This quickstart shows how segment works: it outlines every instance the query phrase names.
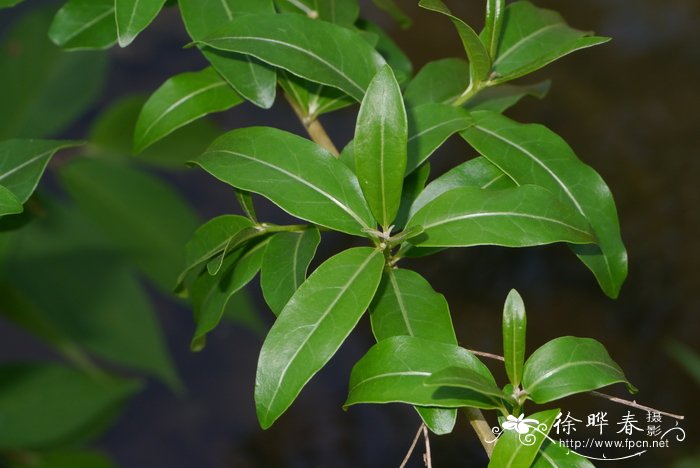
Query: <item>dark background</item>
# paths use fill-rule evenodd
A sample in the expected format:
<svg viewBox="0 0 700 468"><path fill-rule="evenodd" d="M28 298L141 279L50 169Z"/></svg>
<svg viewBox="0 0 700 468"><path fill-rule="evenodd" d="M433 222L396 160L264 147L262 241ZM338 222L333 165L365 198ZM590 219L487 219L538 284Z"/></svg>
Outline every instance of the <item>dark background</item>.
<svg viewBox="0 0 700 468"><path fill-rule="evenodd" d="M670 338L698 348L699 229L700 136L697 113L700 108L700 2L691 0L596 0L585 2L536 1L536 5L558 9L572 26L613 37L612 43L574 54L525 79L528 83L551 77L554 86L544 102L529 98L508 114L522 122L541 122L564 137L582 159L603 175L615 196L630 263L629 277L618 300L610 300L599 290L591 273L563 246L518 250L495 248L454 249L431 258L403 264L421 272L449 301L461 345L500 354L500 313L507 291L514 286L523 295L528 311L528 353L555 336L568 335L592 337L602 341L640 392L635 398L648 405L685 415L686 440L667 449L656 449L633 461L600 463L604 466L673 466L674 460L698 452L698 386L664 351ZM243 328L224 323L211 336L204 352L191 354L188 347L193 325L187 307L155 294L166 337L188 392L178 397L156 382L131 401L115 426L97 444L125 467L398 467L420 422L410 407L358 407L342 412L350 369L373 342L367 321L363 321L329 365L306 387L293 407L267 432L257 426L252 395L260 337ZM91 110L91 117L119 97L136 92L149 94L174 73L201 68L205 64L195 51L180 49L188 40L176 9L168 9L127 49L112 48L110 78L99 107ZM417 9L412 1L401 1L415 21L413 27L404 31L367 1L363 1L363 15L381 24L412 58L416 71L429 60L463 55L458 37L444 17ZM204 218L238 211L229 188L195 171L170 176ZM431 438L434 467L481 466L486 459L467 422L461 418L453 435ZM298 132L303 130L282 98L269 112L245 104L217 117L224 129L263 124ZM0 323L0 358L41 356L49 351L17 329ZM609 411L611 428L626 409L592 397L582 396L564 400L560 406L580 419L595 411ZM356 107L321 118L340 148L352 136ZM433 176L473 155L464 143L455 137L434 156ZM480 27L483 2L451 2L454 13ZM320 259L341 249L348 238L324 236ZM35 1L2 15L1 26L40 2ZM275 221L285 217L261 202L261 217ZM66 136L82 137L90 115ZM260 315L269 323L271 314L260 304ZM624 388L612 388L609 392L625 398ZM257 285L249 291L260 302ZM416 452L411 466L422 466Z"/></svg>

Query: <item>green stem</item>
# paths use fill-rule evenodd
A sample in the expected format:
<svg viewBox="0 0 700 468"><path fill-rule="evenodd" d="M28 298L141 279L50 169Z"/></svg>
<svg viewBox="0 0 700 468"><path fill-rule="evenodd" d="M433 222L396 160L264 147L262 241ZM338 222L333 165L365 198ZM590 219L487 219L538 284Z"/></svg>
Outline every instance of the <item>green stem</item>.
<svg viewBox="0 0 700 468"><path fill-rule="evenodd" d="M495 439L495 438L488 423L485 419L483 414L479 409L473 408L464 408L464 412L477 435L489 458L491 457L495 443L491 440Z"/></svg>
<svg viewBox="0 0 700 468"><path fill-rule="evenodd" d="M311 226L304 224L296 225L277 225L266 223L259 223L259 228L267 233L284 232L300 232L307 229Z"/></svg>
<svg viewBox="0 0 700 468"><path fill-rule="evenodd" d="M486 88L490 86L490 81L479 81L475 82L471 82L467 89L451 103L456 107L460 107L474 97L481 91Z"/></svg>

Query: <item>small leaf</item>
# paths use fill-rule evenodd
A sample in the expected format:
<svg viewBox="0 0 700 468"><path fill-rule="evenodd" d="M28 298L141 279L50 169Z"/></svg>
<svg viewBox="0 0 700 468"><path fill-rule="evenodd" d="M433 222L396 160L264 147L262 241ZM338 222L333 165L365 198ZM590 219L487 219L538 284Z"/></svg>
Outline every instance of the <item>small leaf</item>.
<svg viewBox="0 0 700 468"><path fill-rule="evenodd" d="M277 15L245 15L237 18L200 43L215 49L252 55L265 62L287 70L296 75L309 80L338 88L342 90L359 101L363 98L365 91L371 80L384 63L380 55L356 33L346 28L322 21L317 21L299 14L279 14Z"/></svg>
<svg viewBox="0 0 700 468"><path fill-rule="evenodd" d="M252 221L257 222L257 219L252 195L250 192L239 190L235 190L236 198L244 212L246 216Z"/></svg>
<svg viewBox="0 0 700 468"><path fill-rule="evenodd" d="M543 188L535 186L523 186L515 188L493 191L486 191L478 188L468 187L451 190L441 195L421 208L408 222L407 227L421 226L424 230L422 235L411 240L412 244L423 247L449 247L481 245L498 245L510 247L519 247L541 245L556 242L590 243L594 241L589 225L579 213L565 205L558 203L556 197Z"/></svg>
<svg viewBox="0 0 700 468"><path fill-rule="evenodd" d="M433 180L420 194L413 203L410 209L410 216L412 216L427 204L441 195L451 190L464 187L477 187L483 189L491 189L495 190L516 187L515 183L497 167L491 163L484 157L477 157L455 167L441 176Z"/></svg>
<svg viewBox="0 0 700 468"><path fill-rule="evenodd" d="M491 70L491 59L487 50L474 30L462 20L454 16L441 0L421 0L418 5L429 10L444 14L451 19L461 39L465 50L469 59L472 80L472 84L487 80Z"/></svg>
<svg viewBox="0 0 700 468"><path fill-rule="evenodd" d="M405 226L410 216L410 210L412 205L424 189L427 181L429 177L431 168L430 164L426 162L420 166L405 178L401 196L401 201L398 214L394 222L396 230L402 230Z"/></svg>
<svg viewBox="0 0 700 468"><path fill-rule="evenodd" d="M412 405L451 408L467 406L488 409L497 408L501 405L489 397L469 390L449 387L435 389L424 385L427 378L435 372L448 367L465 367L473 370L495 385L495 382L488 369L470 352L457 346L409 336L397 336L377 342L354 366L350 378L349 395L344 407L362 403L407 403Z"/></svg>
<svg viewBox="0 0 700 468"><path fill-rule="evenodd" d="M224 111L239 104L243 101L211 67L198 72L188 72L180 74L169 79L148 99L139 115L134 134L134 149L136 153L140 153L146 148L181 127L210 113Z"/></svg>
<svg viewBox="0 0 700 468"><path fill-rule="evenodd" d="M560 409L551 409L530 415L525 419L532 419L536 421L528 424L530 430L526 435L522 435L515 429L507 430L500 436L492 453L490 462L488 466L494 468L511 468L530 467L538 452L543 443L547 440L547 436L551 429L556 418L560 414ZM570 465L559 465L568 467Z"/></svg>
<svg viewBox="0 0 700 468"><path fill-rule="evenodd" d="M280 69L278 73L279 83L287 95L288 99L292 99L294 103L298 106L304 116L311 120L315 120L320 115L355 104L355 100L337 88L330 87L306 80Z"/></svg>
<svg viewBox="0 0 700 468"><path fill-rule="evenodd" d="M574 394L595 390L616 383L625 383L631 393L637 392L635 388L631 385L620 368L609 356L604 346L594 339L567 336L554 339L539 348L530 356L525 364L523 379L523 389L528 393L528 397L537 403L542 404Z"/></svg>
<svg viewBox="0 0 700 468"><path fill-rule="evenodd" d="M312 227L300 232L283 232L275 235L266 248L262 263L260 283L265 300L274 314L278 315L301 284L305 281L308 267L314 256L320 240L318 229Z"/></svg>
<svg viewBox="0 0 700 468"><path fill-rule="evenodd" d="M449 103L462 94L469 84L469 65L466 61L455 58L448 58L427 63L418 73L408 85L404 95L404 99L407 107L417 107L423 104L432 103Z"/></svg>
<svg viewBox="0 0 700 468"><path fill-rule="evenodd" d="M433 373L425 380L424 385L431 387L449 387L464 388L481 394L495 397L502 400L505 396L502 390L490 379L469 367L449 367Z"/></svg>
<svg viewBox="0 0 700 468"><path fill-rule="evenodd" d="M541 125L521 124L493 112L480 111L471 113L476 123L461 134L472 146L519 185L532 184L544 187L557 196L561 202L572 206L588 220L597 239L597 246L577 246L572 248L594 274L604 292L611 297L617 296L627 274L627 254L622 240L614 201L609 189L601 177L591 168L580 161L566 142L552 131Z"/></svg>
<svg viewBox="0 0 700 468"><path fill-rule="evenodd" d="M489 54L492 59L496 57L501 34L501 32L505 7L505 0L487 0L486 17L485 27L480 36L481 39Z"/></svg>
<svg viewBox="0 0 700 468"><path fill-rule="evenodd" d="M276 129L265 127L253 127L231 131L220 137L194 162L213 175L236 188L261 194L291 214L316 224L351 234L365 236L364 230L374 225L374 221L361 192L356 176L342 163L320 146L304 138Z"/></svg>
<svg viewBox="0 0 700 468"><path fill-rule="evenodd" d="M25 0L0 0L0 9L13 7L14 6L20 3Z"/></svg>
<svg viewBox="0 0 700 468"><path fill-rule="evenodd" d="M461 108L439 103L428 103L408 110L409 135L408 140L408 159L406 171L409 174L424 162L451 136L468 128L474 122L468 112Z"/></svg>
<svg viewBox="0 0 700 468"><path fill-rule="evenodd" d="M387 64L375 77L368 88L359 111L355 132L354 155L357 175L364 195L375 218L386 229L390 226L398 211L406 166L407 120L400 89L391 69Z"/></svg>
<svg viewBox="0 0 700 468"><path fill-rule="evenodd" d="M21 213L23 210L23 206L11 191L4 187L0 185L0 216Z"/></svg>
<svg viewBox="0 0 700 468"><path fill-rule="evenodd" d="M588 460L556 442L545 440L541 446L532 464L532 468L558 468L563 466L573 468L595 468L595 465Z"/></svg>
<svg viewBox="0 0 700 468"><path fill-rule="evenodd" d="M486 88L481 91L473 98L466 102L465 107L471 112L481 110L491 111L499 113L502 113L517 103L523 98L527 96L532 96L541 99L545 97L549 90L551 82L547 80L531 85L513 85L505 84Z"/></svg>
<svg viewBox="0 0 700 468"><path fill-rule="evenodd" d="M103 416L117 407L139 389L139 383L109 376L91 377L73 369L57 365L35 363L37 364L3 364L0 368L0 412L4 427L12 429L0 431L0 449L11 450L39 447L59 443L68 439L93 421Z"/></svg>
<svg viewBox="0 0 700 468"><path fill-rule="evenodd" d="M165 3L165 0L115 0L115 14L118 36L118 40L120 47L125 47L129 45L141 31L145 29L156 17Z"/></svg>
<svg viewBox="0 0 700 468"><path fill-rule="evenodd" d="M610 40L609 38L592 36L590 32L580 31L569 27L557 12L539 8L526 1L518 1L510 4L505 8L500 42L492 68L497 77L491 81L495 84L511 80L532 72L574 51L604 43Z"/></svg>
<svg viewBox="0 0 700 468"><path fill-rule="evenodd" d="M13 193L17 200L22 204L26 202L34 191L51 157L59 150L82 145L80 142L49 140L21 140L17 139L0 142L0 184Z"/></svg>
<svg viewBox="0 0 700 468"><path fill-rule="evenodd" d="M394 0L373 0L373 2L377 7L386 12L402 27L400 28L406 29L410 27L412 23L411 18L398 6Z"/></svg>
<svg viewBox="0 0 700 468"><path fill-rule="evenodd" d="M117 32L114 18L115 0L69 0L56 14L49 30L49 37L56 44L65 49L107 49L117 42Z"/></svg>
<svg viewBox="0 0 700 468"><path fill-rule="evenodd" d="M509 294L504 305L502 326L503 344L506 373L507 373L510 383L517 388L521 382L525 357L526 329L527 322L525 308L522 298L516 290L512 289Z"/></svg>
<svg viewBox="0 0 700 468"><path fill-rule="evenodd" d="M255 392L256 408L261 427L268 428L290 406L306 383L328 362L355 326L368 306L378 286L384 264L383 257L380 251L362 247L346 250L323 263L295 293L285 307L272 327L263 345L259 358Z"/></svg>

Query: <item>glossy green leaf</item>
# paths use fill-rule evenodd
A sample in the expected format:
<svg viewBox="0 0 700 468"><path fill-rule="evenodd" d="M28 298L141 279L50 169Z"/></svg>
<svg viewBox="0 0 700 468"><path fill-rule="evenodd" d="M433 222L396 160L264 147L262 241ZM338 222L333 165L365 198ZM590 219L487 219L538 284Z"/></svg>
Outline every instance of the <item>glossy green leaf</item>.
<svg viewBox="0 0 700 468"><path fill-rule="evenodd" d="M555 442L546 439L541 446L532 464L532 468L558 468L563 466L573 468L593 468L596 466L585 458L566 448Z"/></svg>
<svg viewBox="0 0 700 468"><path fill-rule="evenodd" d="M408 159L406 172L410 173L424 162L451 136L469 127L473 122L468 112L461 108L439 103L428 103L408 110L409 135L408 140Z"/></svg>
<svg viewBox="0 0 700 468"><path fill-rule="evenodd" d="M452 14L445 4L440 0L420 0L419 5L423 8L443 14L449 17L453 23L460 37L465 50L469 59L472 79L474 83L484 81L488 78L491 71L491 57L476 32L466 23Z"/></svg>
<svg viewBox="0 0 700 468"><path fill-rule="evenodd" d="M505 0L487 0L486 15L486 20L485 25L480 37L489 54L492 59L496 57L501 34L501 32L505 7Z"/></svg>
<svg viewBox="0 0 700 468"><path fill-rule="evenodd" d="M60 177L63 185L78 206L104 233L106 237L110 239L142 269L144 273L166 291L172 287L183 263L183 246L192 235L197 225L197 217L182 197L167 184L143 171L139 171L125 165L96 160L77 160L61 168Z"/></svg>
<svg viewBox="0 0 700 468"><path fill-rule="evenodd" d="M121 47L125 47L129 45L141 31L142 31L153 21L165 4L165 0L115 0L115 14L118 38L118 42Z"/></svg>
<svg viewBox="0 0 700 468"><path fill-rule="evenodd" d="M486 88L478 93L475 97L467 101L465 107L470 111L484 110L502 113L517 103L526 96L532 96L541 99L545 97L549 90L551 82L548 80L530 85L513 85L505 84Z"/></svg>
<svg viewBox="0 0 700 468"><path fill-rule="evenodd" d="M525 364L522 385L529 398L539 404L550 402L574 394L598 389L616 383L625 383L631 393L636 392L635 388L631 385L620 368L610 357L604 346L596 340L569 336L564 336L550 341L539 348L529 357Z"/></svg>
<svg viewBox="0 0 700 468"><path fill-rule="evenodd" d="M472 146L518 184L535 184L546 188L556 195L560 201L574 207L592 226L597 245L572 247L580 259L591 269L605 293L616 298L627 274L627 254L621 238L615 203L609 189L601 177L592 168L581 162L563 139L544 126L518 123L495 113L483 111L472 113L476 124L461 134Z"/></svg>
<svg viewBox="0 0 700 468"><path fill-rule="evenodd" d="M237 248L244 242L250 239L250 235L255 231L253 222L248 218L236 215L223 215L210 220L196 230L192 239L187 242L185 249L185 255L184 268L177 281L176 290L181 290L184 282L189 273L229 247L230 251Z"/></svg>
<svg viewBox="0 0 700 468"><path fill-rule="evenodd" d="M411 78L413 71L413 66L409 58L383 29L374 23L363 19L357 21L357 26L363 30L377 35L378 41L375 48L392 68L399 84L403 85Z"/></svg>
<svg viewBox="0 0 700 468"><path fill-rule="evenodd" d="M6 188L0 185L0 216L21 213L23 210L23 206L12 192Z"/></svg>
<svg viewBox="0 0 700 468"><path fill-rule="evenodd" d="M215 141L204 154L194 162L219 179L237 188L261 194L291 214L319 225L351 234L364 235L363 229L374 227L374 221L361 192L356 176L342 163L320 146L304 138L273 128L254 127L231 131Z"/></svg>
<svg viewBox="0 0 700 468"><path fill-rule="evenodd" d="M322 21L317 21L301 15L293 14L279 14L277 15L245 15L237 18L200 43L215 49L252 55L263 61L286 70L305 79L339 88L359 101L363 98L365 91L371 80L384 63L383 58L366 42L356 33L346 28Z"/></svg>
<svg viewBox="0 0 700 468"><path fill-rule="evenodd" d="M353 150L357 175L364 195L376 220L386 229L390 226L398 211L406 167L407 149L407 118L399 86L390 67L386 65L372 81L362 102L357 120Z"/></svg>
<svg viewBox="0 0 700 468"><path fill-rule="evenodd" d="M411 18L401 9L394 0L373 0L373 2L377 7L386 12L404 29L411 27L412 22Z"/></svg>
<svg viewBox="0 0 700 468"><path fill-rule="evenodd" d="M202 53L226 82L242 96L262 108L270 108L274 102L276 93L276 74L274 69L249 56L228 52L219 51L208 48L203 48ZM273 0L179 0L180 11L189 34L193 40L201 40L210 35L220 28L241 15L252 14L274 14Z"/></svg>
<svg viewBox="0 0 700 468"><path fill-rule="evenodd" d="M358 19L359 13L359 6L357 0L275 0L275 3L280 11L291 13L300 13L312 18L334 23L348 27L352 27Z"/></svg>
<svg viewBox="0 0 700 468"><path fill-rule="evenodd" d="M260 284L266 302L275 315L279 314L297 289L305 281L308 267L314 256L320 240L318 229L312 227L303 231L297 232L284 232L274 235L265 251L262 264Z"/></svg>
<svg viewBox="0 0 700 468"><path fill-rule="evenodd" d="M504 306L502 324L503 349L505 362L505 367L507 375L511 384L517 388L520 384L522 377L525 357L526 333L527 321L524 303L518 292L512 288L507 298Z"/></svg>
<svg viewBox="0 0 700 468"><path fill-rule="evenodd" d="M288 96L308 119L312 120L323 114L349 106L357 103L354 99L338 89L309 81L282 70L278 74L280 85Z"/></svg>
<svg viewBox="0 0 700 468"><path fill-rule="evenodd" d="M216 327L223 316L228 303L234 295L253 279L260 269L266 245L269 241L269 238L251 246L245 245L224 258L220 273L216 275L203 274L193 283L191 296L194 309L194 316L196 328L191 345L192 350L198 351L203 348L206 335Z"/></svg>
<svg viewBox="0 0 700 468"><path fill-rule="evenodd" d="M447 367L431 374L425 381L424 385L431 387L451 387L468 389L483 395L491 396L500 399L504 399L504 393L492 380L471 368L467 367Z"/></svg>
<svg viewBox="0 0 700 468"><path fill-rule="evenodd" d="M258 364L255 393L257 415L262 427L267 428L289 407L305 385L328 361L335 353L355 326L369 305L379 284L384 263L383 255L380 251L365 247L348 249L324 262L298 289L287 304L272 327L262 347Z"/></svg>
<svg viewBox="0 0 700 468"><path fill-rule="evenodd" d="M103 159L109 159L125 162L133 157L133 138L137 119L147 99L137 96L128 96L117 101L106 109L94 122L89 134L90 148L90 154ZM167 136L151 145L138 155L137 161L168 168L185 169L185 162L192 160L192 155L201 154L211 142L221 133L218 127L208 119L200 119L176 130Z"/></svg>
<svg viewBox="0 0 700 468"><path fill-rule="evenodd" d="M8 253L0 272L0 283L9 286L18 299L14 300L4 293L0 295L0 311L5 315L72 358L84 350L115 364L156 376L175 388L180 385L149 298L136 276L131 265L108 239L77 210L45 201L42 205L45 214L16 233L8 246Z"/></svg>
<svg viewBox="0 0 700 468"><path fill-rule="evenodd" d="M2 109L0 116L0 140L8 138L43 138L57 135L77 120L98 99L104 83L107 61L105 55L97 52L77 52L65 53L48 39L46 33L52 20L54 10L40 9L31 12L23 17L8 30L0 47L0 99Z"/></svg>
<svg viewBox="0 0 700 468"><path fill-rule="evenodd" d="M430 62L424 66L407 86L404 97L407 107L417 107L423 104L432 103L449 103L462 94L470 83L469 65L466 61L455 58L448 58Z"/></svg>
<svg viewBox="0 0 700 468"><path fill-rule="evenodd" d="M510 4L505 8L500 42L492 68L497 77L491 82L499 83L511 80L532 72L574 51L607 42L610 38L591 36L590 32L580 31L569 27L557 12L539 8L526 1L519 1Z"/></svg>
<svg viewBox="0 0 700 468"><path fill-rule="evenodd" d="M134 152L139 153L152 144L181 127L210 113L223 111L242 103L242 98L211 68L207 68L201 71L182 73L167 80L146 102L137 120L134 137Z"/></svg>
<svg viewBox="0 0 700 468"><path fill-rule="evenodd" d="M36 188L51 157L57 152L62 149L78 146L80 142L49 140L16 140L0 141L0 184L13 193L21 205L27 201Z"/></svg>
<svg viewBox="0 0 700 468"><path fill-rule="evenodd" d="M115 0L69 0L56 14L49 30L49 38L57 45L67 49L102 49L109 48L117 42L117 33L114 14L115 10Z"/></svg>
<svg viewBox="0 0 700 468"><path fill-rule="evenodd" d="M530 467L535 459L542 444L547 440L547 436L560 412L558 408L532 414L525 418L537 421L527 424L529 431L525 434L521 434L514 428L504 431L496 443L488 466L494 468L513 468ZM521 422L520 426L525 429Z"/></svg>
<svg viewBox="0 0 700 468"><path fill-rule="evenodd" d="M397 216L394 222L396 231L403 230L410 216L410 211L411 207L420 194L424 189L430 174L431 166L426 162L420 166L405 178L401 196L401 202Z"/></svg>
<svg viewBox="0 0 700 468"><path fill-rule="evenodd" d="M76 370L57 365L56 364L5 364L0 367L0 417L4 423L0 431L0 449L14 449L39 447L63 441L103 414L122 403L140 387L136 382L108 376L91 377Z"/></svg>
<svg viewBox="0 0 700 468"><path fill-rule="evenodd" d="M488 409L500 407L491 398L466 389L445 387L437 388L425 386L425 381L431 374L447 367L466 367L472 369L491 382L495 383L488 369L470 352L457 346L409 336L397 336L380 341L374 345L361 360L356 363L351 373L348 398L345 403L345 407L361 403L407 403L412 405L451 408L466 406Z"/></svg>
<svg viewBox="0 0 700 468"><path fill-rule="evenodd" d="M497 167L492 164L486 158L478 157L459 165L434 180L426 186L413 203L410 209L409 216L413 215L427 204L441 195L451 190L466 187L477 187L483 189L498 189L511 188L516 186L514 182Z"/></svg>
<svg viewBox="0 0 700 468"><path fill-rule="evenodd" d="M412 244L423 247L448 247L482 245L495 245L518 247L541 245L555 242L588 243L593 242L594 238L587 222L579 213L558 202L556 197L545 189L535 186L523 186L515 188L492 191L471 187L455 189L441 195L421 208L408 222L407 227L422 226L424 234L411 240Z"/></svg>

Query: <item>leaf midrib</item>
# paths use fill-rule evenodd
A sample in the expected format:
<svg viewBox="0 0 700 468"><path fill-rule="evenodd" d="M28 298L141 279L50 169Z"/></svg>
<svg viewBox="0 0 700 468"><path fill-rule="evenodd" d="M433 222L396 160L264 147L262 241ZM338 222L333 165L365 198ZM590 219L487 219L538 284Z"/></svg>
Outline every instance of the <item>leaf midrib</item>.
<svg viewBox="0 0 700 468"><path fill-rule="evenodd" d="M474 213L447 218L444 219L431 224L423 224L424 231L434 227L449 223L468 219L484 217L497 217L508 216L532 219L558 224L591 237L591 233L578 228L556 219L543 216L514 212L502 212L484 212Z"/></svg>

